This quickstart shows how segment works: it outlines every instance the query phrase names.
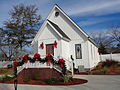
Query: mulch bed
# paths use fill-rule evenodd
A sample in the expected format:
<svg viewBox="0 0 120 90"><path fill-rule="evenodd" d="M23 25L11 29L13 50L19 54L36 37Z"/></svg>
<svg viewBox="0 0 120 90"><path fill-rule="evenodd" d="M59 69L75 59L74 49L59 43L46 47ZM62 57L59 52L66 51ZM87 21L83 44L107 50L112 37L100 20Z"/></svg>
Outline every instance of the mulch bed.
<svg viewBox="0 0 120 90"><path fill-rule="evenodd" d="M41 80L31 80L28 82L23 82L23 80L19 78L16 80L18 80L18 84L22 84L35 85L50 85L55 86L64 85L62 86L66 85L64 86L69 85L75 85L87 83L89 81L82 79L74 78L72 81L72 82L65 83L60 81L61 82L58 82L54 84L49 84L45 83L46 80L45 79ZM7 82L0 82L1 83L10 84L14 84L14 81L15 79L12 80Z"/></svg>
<svg viewBox="0 0 120 90"><path fill-rule="evenodd" d="M105 73L103 68L102 68L98 70L99 69L94 69L90 71L84 72L79 72L81 73L76 72L73 74L78 75L120 75L120 67L112 67L108 68L108 71L106 72Z"/></svg>
<svg viewBox="0 0 120 90"><path fill-rule="evenodd" d="M108 72L104 72L104 69L101 68L101 69L98 70L100 71L96 70L92 70L90 73L93 75L120 75L120 67L111 67L106 71Z"/></svg>
<svg viewBox="0 0 120 90"><path fill-rule="evenodd" d="M43 71L39 71L42 69L25 69L23 71L19 73L17 78L18 82L18 84L22 84L35 85L50 85L54 86L55 85L55 86L60 85L64 85L62 86L67 85L75 85L87 83L88 81L83 79L73 78L73 80L71 82L65 83L64 82L62 79L63 78L57 78L60 77L58 73L56 72L54 71L56 70L43 69L41 70ZM16 78L13 78L13 79L9 81L3 82L0 81L0 83L10 84L14 84L14 80L16 80ZM54 84L52 83L47 84L49 83L48 82L50 78L54 78L58 79ZM35 80L35 78L32 78L32 77L36 77L34 75L34 73L36 73L41 77L43 78L39 78L38 80ZM31 79L30 78L27 82L27 78L25 78L30 76L31 75ZM44 72L42 74L37 72ZM58 77L55 77L56 74ZM51 77L47 77L50 76L51 75ZM53 71L55 72L50 72ZM32 72L33 71L33 74ZM48 72L45 72L46 71Z"/></svg>

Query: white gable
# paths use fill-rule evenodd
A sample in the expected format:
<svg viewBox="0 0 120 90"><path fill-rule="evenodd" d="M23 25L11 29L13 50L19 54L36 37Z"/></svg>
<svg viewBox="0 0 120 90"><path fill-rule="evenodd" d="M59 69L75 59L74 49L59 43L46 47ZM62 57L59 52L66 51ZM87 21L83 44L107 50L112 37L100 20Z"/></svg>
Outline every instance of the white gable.
<svg viewBox="0 0 120 90"><path fill-rule="evenodd" d="M34 42L35 41L39 38L40 34L44 29L43 29L45 26L47 22L47 20L50 20L51 21L58 26L59 26L59 27L71 40L71 41L75 40L79 40L78 39L82 41L90 40L89 39L89 35L87 34L78 26L71 20L63 10L56 5L55 5L46 19L40 30L39 30L37 34L32 42L33 44ZM57 12L59 12L59 14L56 18L55 14ZM92 43L96 43L92 40L91 38Z"/></svg>
<svg viewBox="0 0 120 90"><path fill-rule="evenodd" d="M32 43L37 40L38 37L39 39L40 34L45 26L47 22L47 19L58 25L63 32L72 40L77 39L81 39L81 41L84 37L85 39L85 35L72 24L74 23L69 22L71 21L67 19L64 12L56 5L55 5L50 13L46 19L40 30L39 30ZM61 14L57 17L55 16L55 12L57 11Z"/></svg>
<svg viewBox="0 0 120 90"><path fill-rule="evenodd" d="M38 40L42 40L53 39L57 39L55 38L59 39L60 37L59 36L53 29L49 24L46 24L46 25L38 39Z"/></svg>
<svg viewBox="0 0 120 90"><path fill-rule="evenodd" d="M68 37L70 37L71 40L81 39L82 40L86 38L86 36L79 30L77 29L79 28L77 28L73 25L74 24L70 22L69 19L67 19L63 13L59 10L57 9L59 8L54 8L53 12L52 13L52 14L47 18L59 26ZM55 15L56 12L59 12L59 16L57 18Z"/></svg>

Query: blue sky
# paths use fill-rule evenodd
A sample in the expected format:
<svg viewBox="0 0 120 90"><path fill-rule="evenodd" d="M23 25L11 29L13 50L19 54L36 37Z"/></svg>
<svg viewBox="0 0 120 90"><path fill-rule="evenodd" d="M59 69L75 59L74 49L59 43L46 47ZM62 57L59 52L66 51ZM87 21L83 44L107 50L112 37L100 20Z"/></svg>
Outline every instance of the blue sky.
<svg viewBox="0 0 120 90"><path fill-rule="evenodd" d="M9 10L11 10L13 5L22 4L20 3L27 5L36 5L39 10L38 13L39 14L42 16L42 20L44 20L47 16L51 9L54 5L54 4L58 4L75 22L88 33L92 33L93 32L106 30L110 25L119 24L120 24L120 0L0 0L0 27L2 27L5 20L9 19L10 18L8 12L9 14Z"/></svg>

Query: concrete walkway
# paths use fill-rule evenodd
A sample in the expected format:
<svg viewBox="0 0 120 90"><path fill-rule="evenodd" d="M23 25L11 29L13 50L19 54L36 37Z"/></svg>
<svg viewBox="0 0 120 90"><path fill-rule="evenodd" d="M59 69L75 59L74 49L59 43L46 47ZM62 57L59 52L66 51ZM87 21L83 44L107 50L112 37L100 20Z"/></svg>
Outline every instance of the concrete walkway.
<svg viewBox="0 0 120 90"><path fill-rule="evenodd" d="M18 85L18 90L120 90L120 75L113 75L115 76L111 75L75 75L77 76L73 76L75 77L83 79L87 79L88 81L88 83L79 85L67 86L49 86L33 85ZM11 84L0 84L0 90L14 90L13 85Z"/></svg>

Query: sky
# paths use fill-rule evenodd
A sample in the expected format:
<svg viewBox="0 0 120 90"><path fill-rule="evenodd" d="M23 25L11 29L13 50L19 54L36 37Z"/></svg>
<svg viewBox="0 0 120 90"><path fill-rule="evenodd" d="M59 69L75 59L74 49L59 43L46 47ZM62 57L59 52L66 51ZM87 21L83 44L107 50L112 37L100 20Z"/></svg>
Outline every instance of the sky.
<svg viewBox="0 0 120 90"><path fill-rule="evenodd" d="M9 13L9 12L15 4L16 5L20 4L31 5L36 5L36 6L38 9L38 14L41 15L42 19L41 21L45 20L45 19L48 15L53 6L56 4L62 8L64 12L66 12L71 19L75 21L82 29L88 33L90 33L100 31L106 30L112 25L120 24L120 0L0 0L0 27L3 27L3 23L10 18Z"/></svg>

